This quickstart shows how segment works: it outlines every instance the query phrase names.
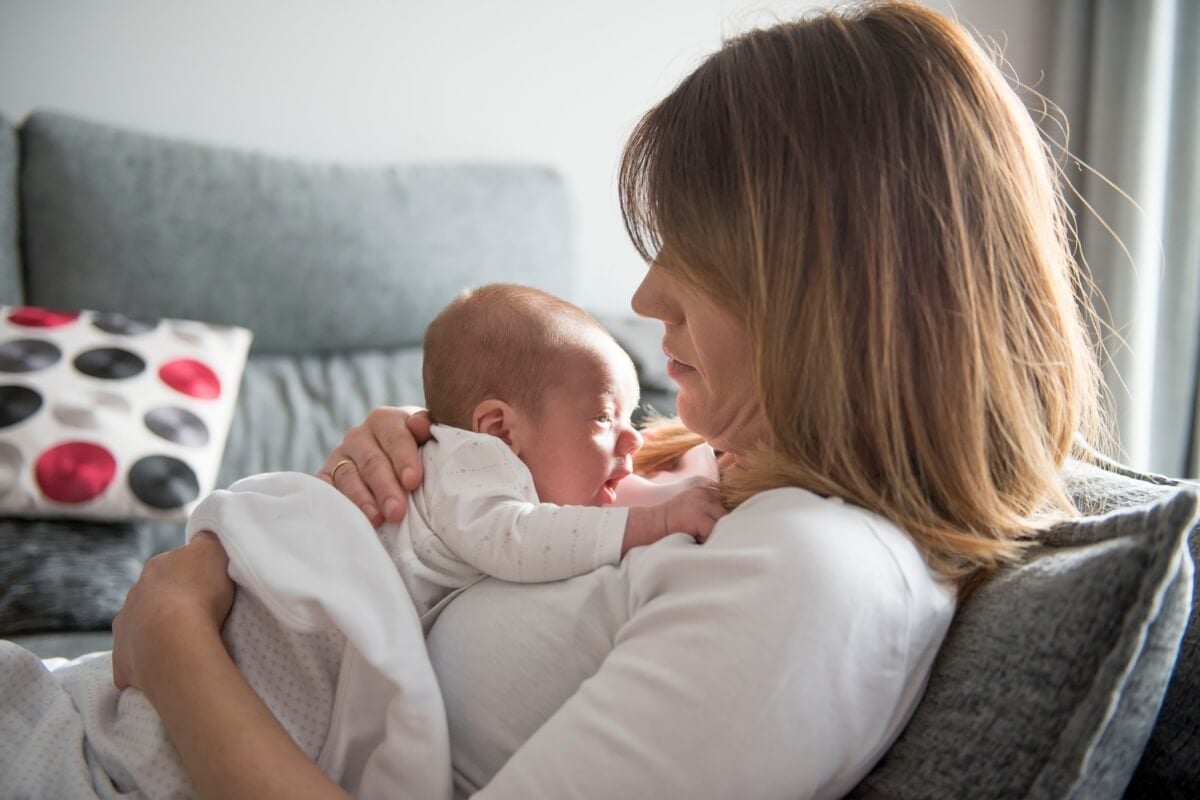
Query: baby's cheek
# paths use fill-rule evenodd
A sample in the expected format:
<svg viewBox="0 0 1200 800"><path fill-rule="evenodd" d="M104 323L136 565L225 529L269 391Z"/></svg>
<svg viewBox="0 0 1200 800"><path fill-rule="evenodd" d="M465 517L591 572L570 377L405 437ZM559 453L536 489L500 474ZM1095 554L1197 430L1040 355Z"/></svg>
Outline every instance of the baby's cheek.
<svg viewBox="0 0 1200 800"><path fill-rule="evenodd" d="M544 473L535 480L539 501L562 505L577 505L581 504L577 482L573 480L574 472L570 464L560 462L548 464Z"/></svg>

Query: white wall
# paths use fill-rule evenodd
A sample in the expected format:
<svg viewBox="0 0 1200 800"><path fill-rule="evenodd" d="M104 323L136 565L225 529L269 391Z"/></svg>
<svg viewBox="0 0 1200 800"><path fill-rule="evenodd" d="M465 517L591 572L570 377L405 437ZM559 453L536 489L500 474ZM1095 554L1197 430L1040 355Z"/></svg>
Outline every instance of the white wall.
<svg viewBox="0 0 1200 800"><path fill-rule="evenodd" d="M432 2L397 0L0 0L0 113L17 120L34 108L52 108L151 131L305 158L367 162L439 159L514 159L551 163L563 172L576 195L578 261L583 271L579 300L591 308L623 309L644 268L623 233L615 197L615 168L624 139L641 113L663 95L727 34L820 4L795 0L532 0ZM992 37L1007 29L1010 57L1026 81L1044 58L1044 4L1036 0L955 0L959 17ZM947 11L951 3L931 0L930 5Z"/></svg>

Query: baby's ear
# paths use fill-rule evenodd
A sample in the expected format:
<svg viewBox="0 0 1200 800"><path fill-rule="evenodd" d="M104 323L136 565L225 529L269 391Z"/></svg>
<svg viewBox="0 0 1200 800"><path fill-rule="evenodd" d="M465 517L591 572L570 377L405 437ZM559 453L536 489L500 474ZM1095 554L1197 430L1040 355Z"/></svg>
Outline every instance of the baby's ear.
<svg viewBox="0 0 1200 800"><path fill-rule="evenodd" d="M515 410L508 404L498 399L491 399L480 402L475 408L472 415L472 427L475 432L494 436L502 440L518 454L514 433L514 428L517 422Z"/></svg>

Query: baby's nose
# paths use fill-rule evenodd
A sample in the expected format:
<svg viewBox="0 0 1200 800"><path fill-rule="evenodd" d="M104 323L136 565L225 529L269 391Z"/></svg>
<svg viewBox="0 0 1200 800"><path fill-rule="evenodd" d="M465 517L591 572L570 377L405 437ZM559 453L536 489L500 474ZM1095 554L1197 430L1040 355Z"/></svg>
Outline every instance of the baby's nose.
<svg viewBox="0 0 1200 800"><path fill-rule="evenodd" d="M637 430L631 427L627 427L622 432L618 441L617 453L621 456L631 455L642 447L644 440L642 434Z"/></svg>

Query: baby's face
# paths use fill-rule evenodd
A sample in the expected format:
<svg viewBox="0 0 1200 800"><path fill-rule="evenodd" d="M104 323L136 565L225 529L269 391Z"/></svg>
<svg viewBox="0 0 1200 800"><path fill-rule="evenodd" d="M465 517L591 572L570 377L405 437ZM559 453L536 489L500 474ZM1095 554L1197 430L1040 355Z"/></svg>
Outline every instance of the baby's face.
<svg viewBox="0 0 1200 800"><path fill-rule="evenodd" d="M630 417L639 400L640 394L636 374L628 356L614 343L605 343L592 352L573 359L560 376L556 387L546 395L540 417L536 422L536 435L521 450L520 457L531 471L540 501L566 505L609 505L615 499L617 483L632 472L632 455L642 444L642 437L632 426Z"/></svg>

